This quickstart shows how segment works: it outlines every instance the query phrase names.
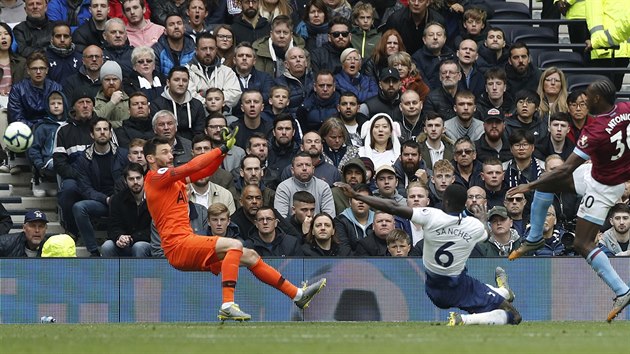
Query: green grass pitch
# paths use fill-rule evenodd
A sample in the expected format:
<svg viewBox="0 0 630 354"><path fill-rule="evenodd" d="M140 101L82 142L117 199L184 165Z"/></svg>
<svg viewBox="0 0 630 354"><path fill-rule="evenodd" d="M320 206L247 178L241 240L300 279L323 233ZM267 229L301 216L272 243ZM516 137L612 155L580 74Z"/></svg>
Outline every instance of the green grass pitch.
<svg viewBox="0 0 630 354"><path fill-rule="evenodd" d="M525 322L518 326L466 326L451 328L442 323L412 322L399 323L367 322L303 323L280 323L258 322L241 323L227 322L223 324L215 323L95 324L56 324L0 325L0 352L5 353L177 353L245 353L249 354L262 353L362 353L396 354L405 353L438 353L442 354L465 353L550 353L554 354L565 353L629 353L628 336L630 332L630 322L618 321L610 324L604 322Z"/></svg>

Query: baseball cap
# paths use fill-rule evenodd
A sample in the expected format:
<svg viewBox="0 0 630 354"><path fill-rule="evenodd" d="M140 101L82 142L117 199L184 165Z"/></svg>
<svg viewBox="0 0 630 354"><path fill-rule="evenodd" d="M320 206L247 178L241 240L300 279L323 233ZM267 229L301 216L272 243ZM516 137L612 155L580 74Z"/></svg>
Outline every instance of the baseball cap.
<svg viewBox="0 0 630 354"><path fill-rule="evenodd" d="M387 67L383 69L382 69L380 73L379 79L380 81L384 81L390 78L394 78L398 81L400 80L400 76L398 70L395 68L391 68Z"/></svg>
<svg viewBox="0 0 630 354"><path fill-rule="evenodd" d="M497 215L500 216L505 219L505 218L509 218L508 217L507 209L505 207L501 206L496 206L489 210L488 215L488 219L489 221L492 217Z"/></svg>
<svg viewBox="0 0 630 354"><path fill-rule="evenodd" d="M503 122L505 121L505 115L499 110L495 108L492 108L486 112L483 117L485 123L485 121L496 120Z"/></svg>
<svg viewBox="0 0 630 354"><path fill-rule="evenodd" d="M43 221L47 223L48 223L45 213L39 210L30 210L32 211L28 211L25 215L24 220L25 223L35 221Z"/></svg>
<svg viewBox="0 0 630 354"><path fill-rule="evenodd" d="M385 171L388 171L395 175L396 175L395 169L390 165L383 165L379 166L375 173L375 177L379 175L381 173Z"/></svg>

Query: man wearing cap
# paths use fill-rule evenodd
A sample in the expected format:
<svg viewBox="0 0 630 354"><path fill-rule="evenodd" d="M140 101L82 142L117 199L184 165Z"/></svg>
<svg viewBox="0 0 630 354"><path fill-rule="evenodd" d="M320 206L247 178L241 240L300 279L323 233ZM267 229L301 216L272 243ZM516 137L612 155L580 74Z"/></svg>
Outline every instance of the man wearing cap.
<svg viewBox="0 0 630 354"><path fill-rule="evenodd" d="M343 51L351 46L351 40L352 36L350 31L351 27L351 23L348 19L338 16L332 18L329 24L328 37L328 42L312 51L311 56L311 66L314 73L318 73L320 70L325 69L329 70L335 74L341 71L342 66L341 57L340 57Z"/></svg>
<svg viewBox="0 0 630 354"><path fill-rule="evenodd" d="M314 170L311 157L307 152L300 152L293 158L291 170L293 177L285 180L278 185L274 202L274 208L285 218L290 215L290 205L293 194L298 191L309 191L315 198L316 204L315 213L326 212L334 217L336 215L332 193L328 184L322 180L314 176Z"/></svg>
<svg viewBox="0 0 630 354"><path fill-rule="evenodd" d="M482 114L484 118L483 123L484 132L479 139L475 142L475 146L477 153L477 159L482 162L491 157L497 158L502 162L509 161L513 157L510 149L510 145L505 130L505 115L498 109L493 108Z"/></svg>
<svg viewBox="0 0 630 354"><path fill-rule="evenodd" d="M385 68L381 70L379 78L379 90L378 95L369 99L360 106L360 112L369 118L378 113L387 113L394 121L399 122L403 119L399 104L400 106L400 93L401 85L400 76L398 70L394 68Z"/></svg>
<svg viewBox="0 0 630 354"><path fill-rule="evenodd" d="M129 97L122 89L122 71L120 65L114 61L108 61L101 67L100 74L101 88L95 96L95 106L94 111L100 117L107 118L112 124L113 128L118 128L122 126L123 121L128 119L130 115L129 108Z"/></svg>
<svg viewBox="0 0 630 354"><path fill-rule="evenodd" d="M48 222L45 213L39 210L31 210L26 213L24 218L23 231L18 233L9 234L0 236L0 257L37 257L40 246L45 236Z"/></svg>
<svg viewBox="0 0 630 354"><path fill-rule="evenodd" d="M337 89L340 93L351 92L355 94L360 102L364 102L368 99L377 95L378 93L378 87L375 81L370 76L361 74L362 58L357 49L353 48L346 48L341 54L340 59L342 68L340 72L334 75Z"/></svg>
<svg viewBox="0 0 630 354"><path fill-rule="evenodd" d="M89 45L83 50L82 61L83 65L79 68L78 72L69 75L62 81L63 85L63 92L68 99L70 100L79 93L86 92L92 97L95 97L101 87L100 76L100 70L103 64L103 52L101 48L95 45Z"/></svg>
<svg viewBox="0 0 630 354"><path fill-rule="evenodd" d="M512 220L509 216L505 207L501 206L496 206L488 211L488 221L490 224L490 234L488 240L477 243L472 254L473 257L507 257L513 249L517 249L520 245L520 237L517 231L512 228Z"/></svg>
<svg viewBox="0 0 630 354"><path fill-rule="evenodd" d="M78 233L72 211L73 204L81 199L81 192L77 183L78 175L77 171L73 166L83 152L93 141L91 137L91 122L97 118L93 110L94 106L94 97L85 92L79 92L72 100L73 105L68 122L57 130L55 139L56 143L53 154L53 163L54 169L61 180L60 189L58 195L58 203L62 211L61 221L67 232L77 236Z"/></svg>
<svg viewBox="0 0 630 354"><path fill-rule="evenodd" d="M374 193L375 196L379 196L384 199L389 199L394 200L398 204L402 206L406 206L406 200L403 196L399 194L397 189L398 183L398 179L394 167L387 165L381 165L376 171L375 175L375 179L376 185L378 189Z"/></svg>
<svg viewBox="0 0 630 354"><path fill-rule="evenodd" d="M515 94L516 108L515 114L506 119L506 133L508 137L516 130L521 129L529 131L533 133L536 143L544 140L548 134L547 121L539 116L538 109L540 102L540 98L535 91L527 90L520 90Z"/></svg>

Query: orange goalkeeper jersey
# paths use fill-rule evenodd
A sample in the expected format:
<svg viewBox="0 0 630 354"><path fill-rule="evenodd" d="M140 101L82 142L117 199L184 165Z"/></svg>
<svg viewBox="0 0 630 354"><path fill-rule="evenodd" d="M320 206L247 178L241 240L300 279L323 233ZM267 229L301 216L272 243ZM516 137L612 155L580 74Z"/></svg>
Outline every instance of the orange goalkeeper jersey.
<svg viewBox="0 0 630 354"><path fill-rule="evenodd" d="M224 156L218 147L208 152L198 156L186 164L176 167L167 167L156 170L151 170L146 174L144 186L146 196L147 206L161 239L161 245L166 255L172 248L176 247L181 239L194 234L190 224L186 183L187 176L192 182L212 174L218 169L223 160Z"/></svg>

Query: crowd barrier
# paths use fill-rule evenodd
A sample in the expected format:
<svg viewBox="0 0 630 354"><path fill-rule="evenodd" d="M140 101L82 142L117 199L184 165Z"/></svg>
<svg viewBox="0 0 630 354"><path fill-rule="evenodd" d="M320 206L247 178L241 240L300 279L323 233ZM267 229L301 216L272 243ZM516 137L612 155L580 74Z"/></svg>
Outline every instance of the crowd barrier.
<svg viewBox="0 0 630 354"><path fill-rule="evenodd" d="M145 322L214 322L221 300L220 278L209 273L176 271L163 259L0 259L0 323L35 323L43 316L52 316L60 323ZM307 259L267 259L268 263L280 270L286 278L298 286L303 279L312 280L325 276L329 284L304 313L296 308L288 298L276 290L259 282L248 270L241 268L236 300L257 321L444 321L449 311L437 309L424 294L424 273L421 259L367 258L358 259L311 258ZM494 286L494 268L499 265L507 270L510 284L516 294L515 304L525 321L604 320L611 305L613 295L582 258L532 258L509 262L503 258L470 259L468 263L469 274ZM630 258L614 258L611 262L626 282L630 277ZM627 310L618 319L628 319Z"/></svg>

